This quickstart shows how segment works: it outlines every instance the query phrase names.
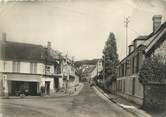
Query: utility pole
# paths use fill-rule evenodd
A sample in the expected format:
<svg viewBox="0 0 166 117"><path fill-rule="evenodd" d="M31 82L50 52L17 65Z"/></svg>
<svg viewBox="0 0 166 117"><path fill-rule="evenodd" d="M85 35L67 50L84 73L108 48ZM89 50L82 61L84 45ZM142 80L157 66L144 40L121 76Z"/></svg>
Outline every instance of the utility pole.
<svg viewBox="0 0 166 117"><path fill-rule="evenodd" d="M126 17L124 22L125 24L125 28L126 32L125 30L126 42L126 57L128 53L128 27L129 21L129 17Z"/></svg>

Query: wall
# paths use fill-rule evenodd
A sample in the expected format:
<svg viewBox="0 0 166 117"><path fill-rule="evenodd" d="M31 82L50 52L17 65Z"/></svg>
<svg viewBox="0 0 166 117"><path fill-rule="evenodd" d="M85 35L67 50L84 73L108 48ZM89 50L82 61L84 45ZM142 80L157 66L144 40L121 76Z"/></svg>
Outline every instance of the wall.
<svg viewBox="0 0 166 117"><path fill-rule="evenodd" d="M3 96L3 85L2 82L3 84L2 77L3 77L1 73L0 76L0 96Z"/></svg>
<svg viewBox="0 0 166 117"><path fill-rule="evenodd" d="M37 63L37 74L43 74L44 72L45 67L43 63Z"/></svg>
<svg viewBox="0 0 166 117"><path fill-rule="evenodd" d="M97 74L97 66L91 73L91 78L93 79Z"/></svg>
<svg viewBox="0 0 166 117"><path fill-rule="evenodd" d="M3 62L4 61L0 60L0 69L1 67L0 72L3 72L3 66L4 68Z"/></svg>
<svg viewBox="0 0 166 117"><path fill-rule="evenodd" d="M117 79L117 82L114 82L112 86L115 93L115 87L117 88L116 91L117 94L123 97L128 99L129 100L139 104L142 104L143 100L143 85L139 82L138 77L137 75L132 75L134 76L126 77L122 77Z"/></svg>
<svg viewBox="0 0 166 117"><path fill-rule="evenodd" d="M28 62L20 62L20 72L23 73L30 73L30 63Z"/></svg>
<svg viewBox="0 0 166 117"><path fill-rule="evenodd" d="M0 60L0 69L1 67L0 72L12 72L12 61L6 61ZM5 64L5 68L4 66Z"/></svg>
<svg viewBox="0 0 166 117"><path fill-rule="evenodd" d="M59 77L59 88L63 88L63 82L64 84L63 79L62 77Z"/></svg>
<svg viewBox="0 0 166 117"><path fill-rule="evenodd" d="M144 94L145 94L144 98L144 102L143 106L146 108L151 109L154 111L161 110L165 110L166 108L166 89L165 91L166 87L166 84L147 84L149 85L145 85L145 90Z"/></svg>
<svg viewBox="0 0 166 117"><path fill-rule="evenodd" d="M3 68L1 69L0 70L0 72L13 72L13 61L4 61L0 60L0 68ZM20 62L20 73L30 73L30 62ZM37 73L35 74L43 74L45 70L45 65L42 63L37 63ZM54 74L54 66L53 65L49 65L50 67L50 74ZM5 65L5 70L4 67L4 63Z"/></svg>
<svg viewBox="0 0 166 117"><path fill-rule="evenodd" d="M46 77L42 79L42 81L44 84L44 86L46 81L49 82L50 82L50 94L53 94L55 92L54 87L54 79L50 77Z"/></svg>

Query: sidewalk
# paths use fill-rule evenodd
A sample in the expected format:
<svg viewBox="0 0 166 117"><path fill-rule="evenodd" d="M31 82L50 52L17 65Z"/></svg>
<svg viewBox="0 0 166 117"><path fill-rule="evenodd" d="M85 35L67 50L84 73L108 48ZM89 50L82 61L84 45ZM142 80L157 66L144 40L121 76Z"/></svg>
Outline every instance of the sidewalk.
<svg viewBox="0 0 166 117"><path fill-rule="evenodd" d="M58 98L59 97L60 98L61 97L74 96L79 94L82 89L84 85L81 83L79 83L79 85L73 88L71 89L73 90L69 89L70 91L65 93L64 91L59 91L55 93L50 95L38 96L26 96L22 98L24 99L39 98ZM0 99L22 99L20 96L16 97L18 96L10 96L8 97L0 97ZM76 87L76 91L75 89Z"/></svg>
<svg viewBox="0 0 166 117"><path fill-rule="evenodd" d="M152 117L152 116L143 110L140 109L141 105L136 104L126 100L123 98L119 96L108 93L106 93L101 89L97 86L94 87L99 91L107 98L111 101L115 103L119 106L125 110L129 112L135 116L140 117Z"/></svg>

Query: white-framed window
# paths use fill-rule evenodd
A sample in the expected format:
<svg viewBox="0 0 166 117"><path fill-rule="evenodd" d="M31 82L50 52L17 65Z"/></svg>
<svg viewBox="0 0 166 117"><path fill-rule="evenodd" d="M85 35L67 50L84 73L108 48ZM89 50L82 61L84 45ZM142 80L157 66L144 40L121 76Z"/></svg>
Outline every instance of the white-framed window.
<svg viewBox="0 0 166 117"><path fill-rule="evenodd" d="M30 73L37 73L37 63L30 63Z"/></svg>
<svg viewBox="0 0 166 117"><path fill-rule="evenodd" d="M51 72L51 67L48 65L45 66L46 74L50 74Z"/></svg>
<svg viewBox="0 0 166 117"><path fill-rule="evenodd" d="M13 61L13 65L11 66L13 66L13 70L11 71L16 72L20 72L20 62L16 61Z"/></svg>

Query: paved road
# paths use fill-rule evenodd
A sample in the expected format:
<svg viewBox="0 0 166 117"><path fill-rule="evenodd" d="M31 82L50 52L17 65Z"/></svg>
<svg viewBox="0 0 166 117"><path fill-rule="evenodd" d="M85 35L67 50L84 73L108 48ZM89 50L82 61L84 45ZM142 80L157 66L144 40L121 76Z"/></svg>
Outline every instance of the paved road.
<svg viewBox="0 0 166 117"><path fill-rule="evenodd" d="M113 103L109 103L97 95L94 90L87 85L85 85L79 95L70 97L50 98L43 98L23 99L5 99L1 100L0 104L1 106L0 112L0 117L132 117L134 116L124 110Z"/></svg>

